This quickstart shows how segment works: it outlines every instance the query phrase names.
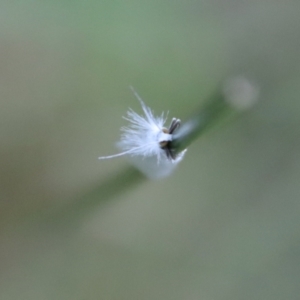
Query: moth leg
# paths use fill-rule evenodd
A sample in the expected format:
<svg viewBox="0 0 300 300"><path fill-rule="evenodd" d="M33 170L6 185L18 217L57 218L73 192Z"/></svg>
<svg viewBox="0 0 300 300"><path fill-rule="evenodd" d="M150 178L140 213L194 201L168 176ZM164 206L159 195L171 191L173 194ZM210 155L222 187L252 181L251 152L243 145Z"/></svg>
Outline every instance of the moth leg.
<svg viewBox="0 0 300 300"><path fill-rule="evenodd" d="M170 125L169 130L168 128L169 134L173 134L175 130L179 128L181 123L181 120L179 119L173 118Z"/></svg>
<svg viewBox="0 0 300 300"><path fill-rule="evenodd" d="M175 160L176 157L173 152L170 148L166 147L167 148L164 148L167 158L171 160Z"/></svg>

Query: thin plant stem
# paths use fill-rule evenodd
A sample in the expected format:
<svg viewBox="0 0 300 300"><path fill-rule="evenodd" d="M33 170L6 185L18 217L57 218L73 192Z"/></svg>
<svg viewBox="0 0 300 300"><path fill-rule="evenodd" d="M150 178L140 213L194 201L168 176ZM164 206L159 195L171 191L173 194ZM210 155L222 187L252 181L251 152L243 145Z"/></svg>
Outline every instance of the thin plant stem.
<svg viewBox="0 0 300 300"><path fill-rule="evenodd" d="M171 148L175 155L185 149L197 138L213 125L219 121L227 114L231 112L240 110L251 106L256 95L255 90L251 84L244 79L239 78L232 81L224 90L224 86L208 100L204 106L195 114L188 119L179 129L175 134L171 143ZM58 225L62 223L67 224L74 224L74 221L77 222L84 216L100 205L109 201L121 195L129 189L145 181L146 178L137 170L133 166L129 166L104 181L87 190L87 192L77 198L69 204L61 207L53 211L49 211L39 215L38 219L46 220L46 224Z"/></svg>
<svg viewBox="0 0 300 300"><path fill-rule="evenodd" d="M224 99L224 95L221 93L217 93L219 94L213 96L197 113L192 116L185 122L181 126L174 136L171 147L175 153L178 153L185 149L197 138L209 128L218 121L227 113L233 110Z"/></svg>

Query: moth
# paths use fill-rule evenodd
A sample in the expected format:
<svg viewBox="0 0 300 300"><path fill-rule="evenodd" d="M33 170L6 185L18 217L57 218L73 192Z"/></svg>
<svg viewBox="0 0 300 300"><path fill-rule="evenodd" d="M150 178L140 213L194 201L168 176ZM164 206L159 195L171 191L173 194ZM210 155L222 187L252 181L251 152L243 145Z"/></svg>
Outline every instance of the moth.
<svg viewBox="0 0 300 300"><path fill-rule="evenodd" d="M167 128L165 125L167 118L163 112L160 116L154 116L152 111L144 102L134 89L131 86L131 89L141 105L143 111L143 115L139 115L131 109L127 110L127 115L123 118L128 121L128 125L121 128L122 134L117 146L122 152L112 155L99 157L99 159L109 159L125 155L129 156L130 160L142 173L151 178L160 178L168 176L173 170L177 164L181 161L185 154L186 150L176 153L172 147L172 140L181 123L180 119L172 118L170 125Z"/></svg>

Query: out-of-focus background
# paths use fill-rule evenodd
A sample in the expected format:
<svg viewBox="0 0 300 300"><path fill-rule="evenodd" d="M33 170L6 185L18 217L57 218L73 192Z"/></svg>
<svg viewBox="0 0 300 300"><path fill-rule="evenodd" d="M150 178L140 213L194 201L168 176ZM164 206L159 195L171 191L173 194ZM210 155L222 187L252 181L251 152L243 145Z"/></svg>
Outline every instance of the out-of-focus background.
<svg viewBox="0 0 300 300"><path fill-rule="evenodd" d="M299 299L300 289L300 100L300 2L272 0L135 1L2 0L0 6L0 294L0 300L27 299L128 299L132 300L151 299L219 300L228 299ZM208 132L191 145L185 158L171 177L160 181L142 180L126 170L128 163L125 158L99 162L96 157L115 153L114 143L119 137L119 129L124 123L122 118L129 106L140 113L140 106L127 87L132 84L155 113L170 111L169 115L185 119L209 97L225 78L242 74L260 85L261 101L252 109L226 125ZM71 209L76 210L75 217L66 216Z"/></svg>

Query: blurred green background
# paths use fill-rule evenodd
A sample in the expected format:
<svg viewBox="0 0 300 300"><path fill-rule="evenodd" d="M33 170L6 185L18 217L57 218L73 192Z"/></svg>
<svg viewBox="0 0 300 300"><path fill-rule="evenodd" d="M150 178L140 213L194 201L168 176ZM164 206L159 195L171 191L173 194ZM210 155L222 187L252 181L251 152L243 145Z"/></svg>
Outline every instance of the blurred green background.
<svg viewBox="0 0 300 300"><path fill-rule="evenodd" d="M135 1L2 0L0 6L0 299L79 299L184 299L188 300L251 299L299 299L300 291L300 139L300 21L300 1L272 0ZM155 112L170 111L170 117L186 118L206 100L224 78L241 74L247 76L261 87L261 101L253 109L227 125L210 131L190 146L185 158L171 177L160 181L146 181L129 169L125 158L99 162L96 157L115 153L114 143L119 137L119 129L124 123L121 117L130 106L140 113L139 105L127 86L133 85L145 101Z"/></svg>

